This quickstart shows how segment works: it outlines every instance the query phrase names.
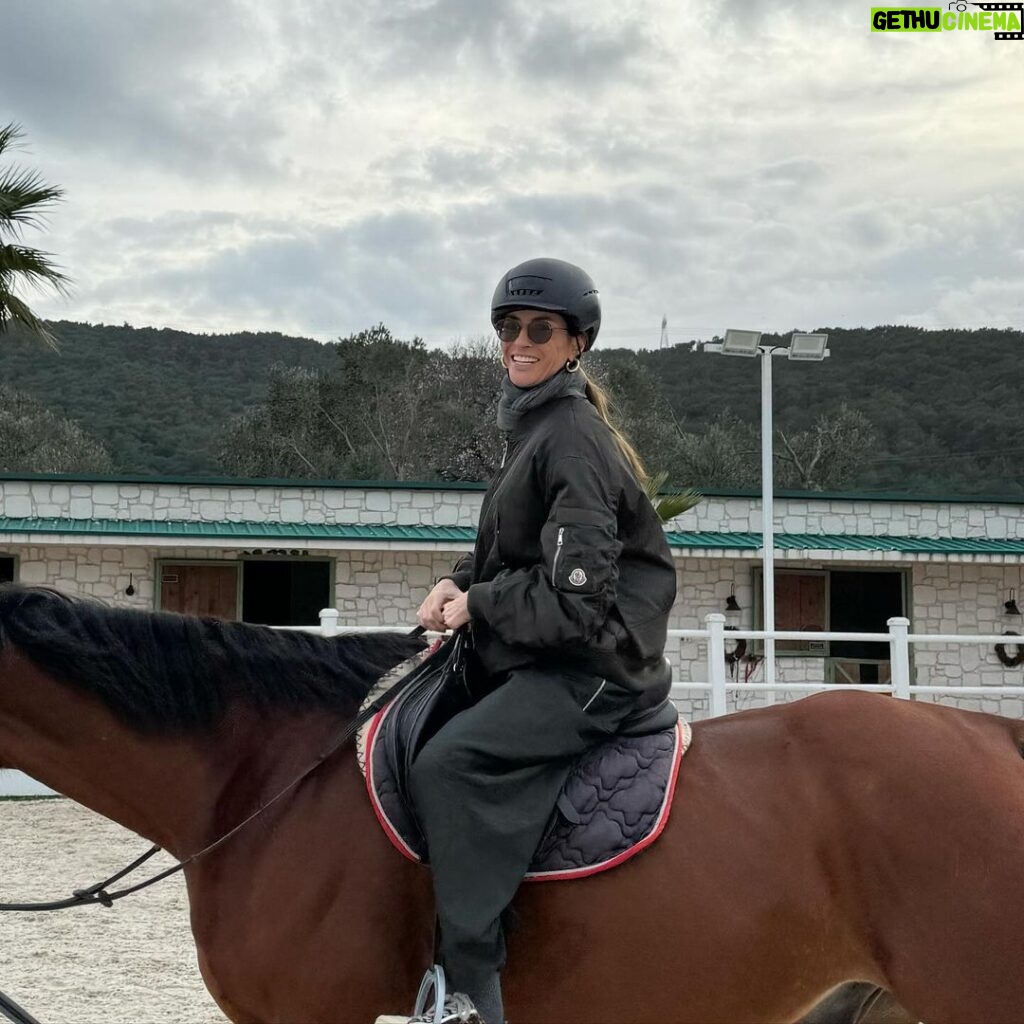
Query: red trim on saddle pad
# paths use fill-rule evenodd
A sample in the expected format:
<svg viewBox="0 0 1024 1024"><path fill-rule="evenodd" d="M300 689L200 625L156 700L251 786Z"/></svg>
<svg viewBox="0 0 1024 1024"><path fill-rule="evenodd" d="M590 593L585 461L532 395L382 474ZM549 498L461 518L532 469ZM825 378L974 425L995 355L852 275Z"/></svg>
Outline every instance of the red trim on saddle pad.
<svg viewBox="0 0 1024 1024"><path fill-rule="evenodd" d="M675 747L671 771L657 819L649 833L628 849L602 862L587 867L539 873L528 873L524 881L545 882L584 878L609 870L622 864L654 843L664 830L669 818L682 758L689 744L689 729L681 719L675 727ZM406 858L418 864L423 862L406 843L387 815L377 796L373 775L374 745L383 721L394 705L388 705L371 720L366 739L366 785L371 805L379 823L389 841Z"/></svg>
<svg viewBox="0 0 1024 1024"><path fill-rule="evenodd" d="M366 744L366 765L365 780L370 802L378 821L392 845L408 859L418 864L422 863L421 859L410 849L388 818L378 799L373 777L373 748L381 723L394 706L391 702L374 716L367 731Z"/></svg>

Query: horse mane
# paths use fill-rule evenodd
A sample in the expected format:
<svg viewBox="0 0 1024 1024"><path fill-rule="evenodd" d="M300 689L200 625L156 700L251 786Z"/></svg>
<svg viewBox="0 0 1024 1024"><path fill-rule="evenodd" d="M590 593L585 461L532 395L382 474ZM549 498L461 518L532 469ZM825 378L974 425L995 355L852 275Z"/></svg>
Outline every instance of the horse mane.
<svg viewBox="0 0 1024 1024"><path fill-rule="evenodd" d="M251 624L178 614L111 607L93 598L73 597L48 587L0 584L0 651L9 644L51 676L97 697L123 722L145 733L166 735L209 730L218 725L230 703L243 703L262 712L299 712L316 709L351 717L374 682L389 670L424 648L422 639L399 633L348 634L333 638Z"/></svg>

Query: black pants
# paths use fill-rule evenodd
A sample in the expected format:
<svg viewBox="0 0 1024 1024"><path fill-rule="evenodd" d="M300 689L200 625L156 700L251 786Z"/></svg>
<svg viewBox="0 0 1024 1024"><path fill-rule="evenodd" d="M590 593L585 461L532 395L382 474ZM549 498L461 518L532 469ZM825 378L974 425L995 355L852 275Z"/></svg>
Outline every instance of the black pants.
<svg viewBox="0 0 1024 1024"><path fill-rule="evenodd" d="M595 675L532 666L511 672L506 681L469 709L457 715L427 743L412 766L411 789L428 844L440 930L440 958L454 988L472 994L504 965L504 943L499 919L522 880L575 758L613 734L635 705L637 695Z"/></svg>

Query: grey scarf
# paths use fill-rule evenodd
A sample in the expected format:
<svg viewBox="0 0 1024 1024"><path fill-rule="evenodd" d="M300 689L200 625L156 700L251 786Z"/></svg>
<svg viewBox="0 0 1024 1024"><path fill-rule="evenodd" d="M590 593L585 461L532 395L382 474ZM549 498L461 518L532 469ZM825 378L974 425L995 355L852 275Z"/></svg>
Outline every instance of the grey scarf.
<svg viewBox="0 0 1024 1024"><path fill-rule="evenodd" d="M502 430L509 431L517 428L522 417L529 412L555 399L571 396L579 398L586 398L586 382L581 373L570 373L563 369L546 380L528 388L520 388L513 384L506 375L502 382L502 388L497 411L497 423Z"/></svg>

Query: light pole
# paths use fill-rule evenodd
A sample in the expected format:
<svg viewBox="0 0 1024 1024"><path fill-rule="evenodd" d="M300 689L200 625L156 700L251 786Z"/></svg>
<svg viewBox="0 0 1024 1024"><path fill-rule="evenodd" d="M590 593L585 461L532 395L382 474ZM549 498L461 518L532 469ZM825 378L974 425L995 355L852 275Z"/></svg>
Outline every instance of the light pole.
<svg viewBox="0 0 1024 1024"><path fill-rule="evenodd" d="M761 345L762 332L730 329L721 344L707 344L704 349L725 355L752 358L761 356L762 382L761 397L762 511L763 629L766 634L764 645L765 683L775 683L775 654L774 511L772 357L784 356L793 361L821 361L831 355L827 347L828 335L823 333L812 334L795 332L791 337L789 346ZM766 700L773 701L772 691L766 691Z"/></svg>

